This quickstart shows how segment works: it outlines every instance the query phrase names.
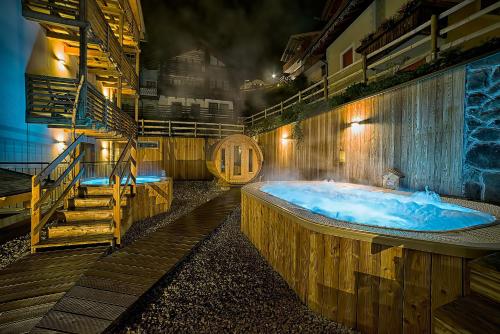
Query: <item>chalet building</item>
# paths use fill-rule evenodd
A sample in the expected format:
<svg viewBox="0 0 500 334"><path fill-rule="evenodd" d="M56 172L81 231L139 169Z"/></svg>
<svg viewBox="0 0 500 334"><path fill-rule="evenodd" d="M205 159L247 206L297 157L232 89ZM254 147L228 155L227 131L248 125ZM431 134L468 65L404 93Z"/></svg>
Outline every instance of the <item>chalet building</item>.
<svg viewBox="0 0 500 334"><path fill-rule="evenodd" d="M238 92L229 68L215 55L207 48L200 48L185 52L162 63L159 70L143 70L141 78L141 117L150 120L174 120L234 122L238 118Z"/></svg>
<svg viewBox="0 0 500 334"><path fill-rule="evenodd" d="M326 2L322 18L329 19L322 31L295 35L291 36L282 56L283 72L293 77L304 74L310 83L319 82L325 75L337 83L335 88L341 89L361 80L367 76L378 78L406 68L410 70L436 56L435 52L438 48L442 51L458 46L471 47L498 35L497 31L498 17L495 13L494 8L471 23L462 25L457 29L449 29L433 38L431 23L427 23L433 15L444 13L454 6L460 4L462 8L440 19L436 16L435 28L455 23L474 13L494 5L494 1L477 0L473 1L445 0L414 1L400 0L359 0L353 1L331 0ZM466 41L461 41L464 31L481 31L477 36L469 36ZM411 38L404 38L407 33Z"/></svg>

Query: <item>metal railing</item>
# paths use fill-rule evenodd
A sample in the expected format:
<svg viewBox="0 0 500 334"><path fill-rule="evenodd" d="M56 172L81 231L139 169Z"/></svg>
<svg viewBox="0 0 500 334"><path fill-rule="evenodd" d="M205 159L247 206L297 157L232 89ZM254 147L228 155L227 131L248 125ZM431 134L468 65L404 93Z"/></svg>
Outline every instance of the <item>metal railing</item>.
<svg viewBox="0 0 500 334"><path fill-rule="evenodd" d="M139 117L150 120L154 120L189 121L198 121L210 123L238 123L242 122L243 118L238 117L233 109L211 108L207 108L187 106L181 106L173 105L161 106L150 107L143 107L139 109ZM130 115L134 114L135 110L132 106L126 105L128 106L123 106L123 110L125 111Z"/></svg>
<svg viewBox="0 0 500 334"><path fill-rule="evenodd" d="M177 136L200 137L207 137L222 138L234 134L240 134L244 133L244 125L235 124L213 123L197 122L175 121L149 120L141 119L139 122L139 134L145 136Z"/></svg>
<svg viewBox="0 0 500 334"><path fill-rule="evenodd" d="M438 15L434 15L427 21L398 38L388 43L384 46L368 54L344 69L325 77L320 81L299 92L278 104L269 107L244 119L244 124L251 125L260 120L282 114L295 105L302 102L309 104L325 100L331 97L342 93L346 88L355 83L368 82L393 74L399 70L423 60L427 62L435 60L440 52L463 44L486 34L500 29L500 21L481 28L472 28L460 37L452 40L447 34L467 24L496 11L500 8L500 2L494 3L465 17L457 22L448 24L445 19L469 5L475 2L475 0L465 0ZM399 49L394 50L379 59L375 56L402 45L407 45ZM421 38L417 37L430 28L430 35ZM446 42L439 45L439 38ZM446 22L446 26L440 28L439 24L444 25Z"/></svg>
<svg viewBox="0 0 500 334"><path fill-rule="evenodd" d="M34 75L26 74L26 118L28 122L37 123L42 123L66 127L71 127L73 122L73 112L79 84L76 79L71 79ZM102 129L106 131L114 131L127 137L136 136L137 132L137 128L134 121L130 116L123 112L111 101L107 99L94 87L89 82L85 81L82 95L77 107L78 112L76 113L75 124L76 128Z"/></svg>

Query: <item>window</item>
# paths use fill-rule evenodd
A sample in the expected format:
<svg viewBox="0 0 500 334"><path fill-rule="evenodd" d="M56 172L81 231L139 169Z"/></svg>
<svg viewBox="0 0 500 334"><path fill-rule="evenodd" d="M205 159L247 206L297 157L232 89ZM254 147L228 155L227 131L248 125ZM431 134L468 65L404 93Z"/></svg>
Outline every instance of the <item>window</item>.
<svg viewBox="0 0 500 334"><path fill-rule="evenodd" d="M240 146L236 145L234 147L234 157L233 155L234 163L234 169L233 175L241 175L241 169L242 155L242 151Z"/></svg>
<svg viewBox="0 0 500 334"><path fill-rule="evenodd" d="M228 114L229 112L229 104L225 103L221 103L219 106L220 111L224 114Z"/></svg>
<svg viewBox="0 0 500 334"><path fill-rule="evenodd" d="M172 102L171 109L173 115L180 115L182 111L182 103L180 102Z"/></svg>
<svg viewBox="0 0 500 334"><path fill-rule="evenodd" d="M250 148L249 151L249 157L248 164L249 162L248 169L248 170L251 174L253 171L253 149Z"/></svg>
<svg viewBox="0 0 500 334"><path fill-rule="evenodd" d="M147 80L145 83L146 87L149 88L156 88L157 86L157 82L155 81Z"/></svg>
<svg viewBox="0 0 500 334"><path fill-rule="evenodd" d="M218 111L218 105L217 103L209 102L209 113L214 114L216 114Z"/></svg>
<svg viewBox="0 0 500 334"><path fill-rule="evenodd" d="M353 62L353 47L351 46L341 54L341 68L344 68L352 64Z"/></svg>
<svg viewBox="0 0 500 334"><path fill-rule="evenodd" d="M193 104L195 103L191 104L191 114L194 118L198 118L200 115L200 104Z"/></svg>
<svg viewBox="0 0 500 334"><path fill-rule="evenodd" d="M223 148L221 150L221 164L220 168L221 172L225 172L226 158L225 154L226 150Z"/></svg>

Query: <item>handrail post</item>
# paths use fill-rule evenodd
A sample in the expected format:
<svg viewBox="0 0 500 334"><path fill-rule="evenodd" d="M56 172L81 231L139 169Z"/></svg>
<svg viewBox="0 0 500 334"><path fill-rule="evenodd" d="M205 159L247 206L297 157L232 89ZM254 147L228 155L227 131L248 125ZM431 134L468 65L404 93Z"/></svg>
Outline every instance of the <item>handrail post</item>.
<svg viewBox="0 0 500 334"><path fill-rule="evenodd" d="M254 125L254 115L252 115L251 118L251 124Z"/></svg>
<svg viewBox="0 0 500 334"><path fill-rule="evenodd" d="M438 46L437 46L439 30L438 27L438 19L436 14L431 15L431 61L433 61L437 59L437 52Z"/></svg>
<svg viewBox="0 0 500 334"><path fill-rule="evenodd" d="M302 102L302 91L299 90L298 95L298 101L299 103Z"/></svg>
<svg viewBox="0 0 500 334"><path fill-rule="evenodd" d="M362 57L362 82L365 83L368 81L367 74L367 59L366 54L363 54Z"/></svg>
<svg viewBox="0 0 500 334"><path fill-rule="evenodd" d="M132 187L131 194L134 195L136 194L136 187L137 167L137 143L135 139L132 140L131 153L130 152L131 160L130 171L132 182Z"/></svg>
<svg viewBox="0 0 500 334"><path fill-rule="evenodd" d="M267 108L265 108L264 111L264 117L266 120L267 116Z"/></svg>
<svg viewBox="0 0 500 334"><path fill-rule="evenodd" d="M325 102L328 98L328 82L326 74L323 78L323 90Z"/></svg>
<svg viewBox="0 0 500 334"><path fill-rule="evenodd" d="M197 136L197 122L194 122L194 135L196 139Z"/></svg>
<svg viewBox="0 0 500 334"><path fill-rule="evenodd" d="M142 127L142 134L143 136L145 131L144 126L144 119L141 119Z"/></svg>
<svg viewBox="0 0 500 334"><path fill-rule="evenodd" d="M222 137L222 126L220 122L219 124L219 139L223 138Z"/></svg>
<svg viewBox="0 0 500 334"><path fill-rule="evenodd" d="M120 176L115 174L113 177L114 181L113 188L113 213L114 231L114 235L117 244L121 244L121 208L120 193L120 189L121 183Z"/></svg>
<svg viewBox="0 0 500 334"><path fill-rule="evenodd" d="M36 250L34 246L40 242L40 236L39 232L37 228L40 223L41 217L41 206L39 202L41 198L42 193L41 192L41 184L36 180L36 176L32 176L32 187L31 210L31 253L35 253Z"/></svg>
<svg viewBox="0 0 500 334"><path fill-rule="evenodd" d="M280 115L284 114L283 113L283 101L281 101L280 104Z"/></svg>

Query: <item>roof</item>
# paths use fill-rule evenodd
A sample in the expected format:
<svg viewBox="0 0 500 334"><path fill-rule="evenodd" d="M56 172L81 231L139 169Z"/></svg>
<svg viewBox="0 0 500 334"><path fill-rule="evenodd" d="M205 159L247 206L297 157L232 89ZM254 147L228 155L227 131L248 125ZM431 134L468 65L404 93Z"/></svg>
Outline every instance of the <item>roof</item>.
<svg viewBox="0 0 500 334"><path fill-rule="evenodd" d="M0 168L0 178L3 182L0 182L0 197L10 196L24 193L31 192L32 182L32 176L28 174L17 172L2 168Z"/></svg>
<svg viewBox="0 0 500 334"><path fill-rule="evenodd" d="M293 56L299 52L304 52L309 45L313 42L316 37L318 37L321 31L312 31L314 32L309 32L291 35L284 50L280 60L285 63L289 61Z"/></svg>

